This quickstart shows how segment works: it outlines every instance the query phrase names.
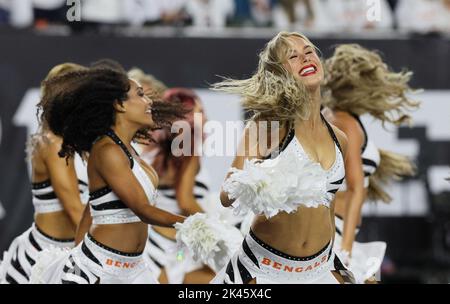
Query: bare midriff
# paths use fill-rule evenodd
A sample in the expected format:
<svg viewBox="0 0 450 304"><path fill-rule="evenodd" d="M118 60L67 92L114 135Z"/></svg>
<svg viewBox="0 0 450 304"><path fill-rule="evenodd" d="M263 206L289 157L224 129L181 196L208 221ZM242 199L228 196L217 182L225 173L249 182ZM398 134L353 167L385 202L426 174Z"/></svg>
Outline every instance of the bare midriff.
<svg viewBox="0 0 450 304"><path fill-rule="evenodd" d="M290 214L283 212L269 219L264 216L257 216L254 220L252 226L252 230L257 237L268 245L286 254L297 257L308 257L314 255L326 246L332 239L334 235L331 216L329 208L322 206L315 208L309 208L301 206L295 212Z"/></svg>

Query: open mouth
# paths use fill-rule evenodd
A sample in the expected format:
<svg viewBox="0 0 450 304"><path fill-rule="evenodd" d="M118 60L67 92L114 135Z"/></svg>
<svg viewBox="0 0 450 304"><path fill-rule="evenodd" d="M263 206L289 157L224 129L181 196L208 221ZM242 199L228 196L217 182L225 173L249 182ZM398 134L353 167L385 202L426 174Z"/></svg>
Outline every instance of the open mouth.
<svg viewBox="0 0 450 304"><path fill-rule="evenodd" d="M151 108L149 108L144 112L147 114L151 115L152 113L152 112Z"/></svg>
<svg viewBox="0 0 450 304"><path fill-rule="evenodd" d="M311 64L312 65L308 65L302 68L299 74L303 77L309 76L317 73L317 67L315 65Z"/></svg>

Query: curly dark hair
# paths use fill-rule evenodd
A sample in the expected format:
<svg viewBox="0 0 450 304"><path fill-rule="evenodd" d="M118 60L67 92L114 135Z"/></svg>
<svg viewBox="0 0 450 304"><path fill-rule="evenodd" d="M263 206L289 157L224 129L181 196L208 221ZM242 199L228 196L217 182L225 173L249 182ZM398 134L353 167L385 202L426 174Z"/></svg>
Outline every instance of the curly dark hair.
<svg viewBox="0 0 450 304"><path fill-rule="evenodd" d="M43 113L50 129L54 133L63 138L62 149L58 154L62 157L72 157L76 153L81 155L90 151L94 142L108 131L115 124L116 112L114 106L114 102L122 103L128 99L128 92L130 88L129 80L126 74L116 70L100 68L91 68L91 69L72 72L48 80L44 84L49 88L56 86L61 89L56 93L49 89L49 94L44 94L43 98L46 108ZM187 112L183 107L160 101L154 101L152 108L153 117L156 128L170 125L174 120L182 119ZM138 141L152 140L148 128L144 128L135 133L135 137Z"/></svg>
<svg viewBox="0 0 450 304"><path fill-rule="evenodd" d="M114 70L118 72L126 74L127 72L121 64L115 60L108 58L103 58L91 63L90 66L91 68L104 69L109 69Z"/></svg>
<svg viewBox="0 0 450 304"><path fill-rule="evenodd" d="M58 77L71 72L82 70L86 70L87 68L81 65L75 63L67 62L55 66L51 69L45 79L41 83L41 99L37 105L37 111L36 113L38 121L41 125L46 126L45 115L46 110L47 112L47 106L46 101L51 99L49 96L57 94L60 90L65 90L65 83L60 82L56 85L48 86L49 80L53 78ZM43 96L47 96L47 98L42 98Z"/></svg>
<svg viewBox="0 0 450 304"><path fill-rule="evenodd" d="M75 153L82 154L91 150L93 144L98 137L103 135L115 124L115 111L114 104L116 101L123 102L127 100L130 87L129 80L126 74L109 69L88 69L90 70L79 71L68 73L62 76L51 79L45 85L49 87L64 84L65 89L57 94L50 94L42 96L49 108L45 112L45 118L51 131L57 135L63 138L62 148L59 154L62 157L72 157Z"/></svg>

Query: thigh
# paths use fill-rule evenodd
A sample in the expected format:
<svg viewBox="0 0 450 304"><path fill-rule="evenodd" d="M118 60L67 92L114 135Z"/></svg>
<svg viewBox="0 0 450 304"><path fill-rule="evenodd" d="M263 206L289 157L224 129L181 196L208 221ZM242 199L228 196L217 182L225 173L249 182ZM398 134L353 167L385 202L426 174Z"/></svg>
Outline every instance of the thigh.
<svg viewBox="0 0 450 304"><path fill-rule="evenodd" d="M345 281L341 274L338 273L340 272L335 271L331 271L332 274L339 283L340 284L344 284L345 282Z"/></svg>
<svg viewBox="0 0 450 304"><path fill-rule="evenodd" d="M202 268L185 274L185 275L183 283L186 284L207 284L212 280L214 279L215 275L215 274L209 267L205 266Z"/></svg>
<svg viewBox="0 0 450 304"><path fill-rule="evenodd" d="M159 276L158 280L160 284L168 284L169 282L168 283L168 278L167 274L165 270L165 268L161 268L161 272Z"/></svg>

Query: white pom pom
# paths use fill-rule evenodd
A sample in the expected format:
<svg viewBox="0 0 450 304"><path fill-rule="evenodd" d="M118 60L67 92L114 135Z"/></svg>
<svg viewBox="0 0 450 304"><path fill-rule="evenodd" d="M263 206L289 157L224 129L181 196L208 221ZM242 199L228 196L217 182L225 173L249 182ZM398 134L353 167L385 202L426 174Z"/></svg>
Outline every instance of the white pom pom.
<svg viewBox="0 0 450 304"><path fill-rule="evenodd" d="M272 217L282 211L289 213L294 212L300 204L309 207L317 207L324 204L328 205L332 197L327 193L326 186L327 179L326 172L318 163L314 163L307 159L301 158L293 152L280 154L278 158L261 161L253 159L244 161L244 166L242 170L232 168L232 173L223 185L223 190L228 193L229 198L236 200L233 204L236 214L240 215L245 214L251 211L256 214L263 214L268 218Z"/></svg>
<svg viewBox="0 0 450 304"><path fill-rule="evenodd" d="M176 238L179 247L188 249L196 262L199 260L208 265L215 271L219 271L239 248L242 242L243 238L239 230L233 226L222 222L217 218L210 217L202 213L198 213L189 217L182 223L174 224L177 231Z"/></svg>
<svg viewBox="0 0 450 304"><path fill-rule="evenodd" d="M45 284L49 283L47 278L52 274L47 274L48 270L51 269L51 265L68 257L70 253L70 249L68 248L63 249L58 247L53 247L48 249L45 249L37 254L36 262L33 266L31 270L30 280L29 283L32 284Z"/></svg>

